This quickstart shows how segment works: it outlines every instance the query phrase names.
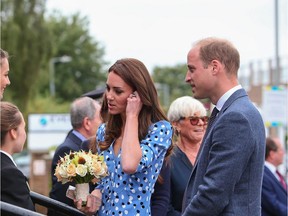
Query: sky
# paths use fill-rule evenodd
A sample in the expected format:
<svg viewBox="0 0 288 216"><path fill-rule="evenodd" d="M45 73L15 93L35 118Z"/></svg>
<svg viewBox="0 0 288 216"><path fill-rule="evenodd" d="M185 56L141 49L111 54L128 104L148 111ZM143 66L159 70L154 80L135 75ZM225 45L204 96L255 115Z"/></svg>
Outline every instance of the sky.
<svg viewBox="0 0 288 216"><path fill-rule="evenodd" d="M275 0L243 0L239 1L231 0L104 0L47 0L46 9L50 12L55 9L60 11L64 15L70 15L78 12L83 16L87 16L90 23L90 35L104 47L105 51L104 59L112 64L118 59L128 57L136 58L142 61L150 71L156 66L174 66L178 64L186 63L187 54L193 43L201 38L210 37L219 37L228 39L236 46L240 53L242 66L250 62L272 58L276 56L275 47L276 40L275 33ZM280 56L288 57L288 15L287 11L288 5L287 0L278 0L279 8L279 29L278 34L279 52Z"/></svg>

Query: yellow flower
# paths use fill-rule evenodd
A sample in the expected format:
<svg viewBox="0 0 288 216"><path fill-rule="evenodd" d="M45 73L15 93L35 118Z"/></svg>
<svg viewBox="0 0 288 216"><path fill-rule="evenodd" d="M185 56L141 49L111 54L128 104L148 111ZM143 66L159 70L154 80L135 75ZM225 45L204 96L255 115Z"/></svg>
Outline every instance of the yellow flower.
<svg viewBox="0 0 288 216"><path fill-rule="evenodd" d="M72 163L68 165L67 170L67 174L69 177L74 176L76 176L76 168L75 164Z"/></svg>
<svg viewBox="0 0 288 216"><path fill-rule="evenodd" d="M54 175L56 176L58 181L62 182L62 184L67 183L65 182L73 181L77 184L78 183L86 183L90 182L96 183L100 179L108 175L108 169L103 156L99 156L98 154L94 154L90 151L86 152L82 150L77 152L71 152L63 157L64 158L60 157L57 165L55 171Z"/></svg>
<svg viewBox="0 0 288 216"><path fill-rule="evenodd" d="M59 182L62 181L63 178L62 177L59 172L60 170L60 168L58 164L55 169L55 174L53 174L57 177L57 181Z"/></svg>
<svg viewBox="0 0 288 216"><path fill-rule="evenodd" d="M93 162L92 167L93 172L94 176L96 176L101 175L102 171L102 169L101 164L97 162Z"/></svg>
<svg viewBox="0 0 288 216"><path fill-rule="evenodd" d="M59 173L62 178L68 178L67 170L66 169L65 165L61 164L59 168Z"/></svg>

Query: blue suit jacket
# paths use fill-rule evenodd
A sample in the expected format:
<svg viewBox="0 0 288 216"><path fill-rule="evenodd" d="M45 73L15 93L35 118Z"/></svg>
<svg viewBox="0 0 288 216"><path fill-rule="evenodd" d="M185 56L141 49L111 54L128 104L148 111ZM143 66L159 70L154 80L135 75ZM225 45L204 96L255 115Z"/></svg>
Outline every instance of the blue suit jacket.
<svg viewBox="0 0 288 216"><path fill-rule="evenodd" d="M71 185L76 185L72 182L69 182L65 184L60 183L62 182L57 182L57 180L56 176L54 176L56 166L58 161L60 157L64 157L65 155L70 153L70 151L79 151L82 143L81 139L79 138L74 134L70 131L67 136L65 140L62 144L58 146L53 157L51 171L52 184L52 188L50 192L50 197L54 199L69 205L71 206L75 206L73 200L66 197L66 192L70 184Z"/></svg>
<svg viewBox="0 0 288 216"><path fill-rule="evenodd" d="M262 190L262 216L287 216L287 192L269 169L265 166L264 171Z"/></svg>
<svg viewBox="0 0 288 216"><path fill-rule="evenodd" d="M261 194L263 170L264 166L265 132L263 121L260 114L254 105L250 101L247 94L243 88L233 93L225 103L218 115L210 131L206 134L202 144L202 148L187 185L183 202L182 215L187 216L219 216L217 215L226 216L259 216L261 213Z"/></svg>

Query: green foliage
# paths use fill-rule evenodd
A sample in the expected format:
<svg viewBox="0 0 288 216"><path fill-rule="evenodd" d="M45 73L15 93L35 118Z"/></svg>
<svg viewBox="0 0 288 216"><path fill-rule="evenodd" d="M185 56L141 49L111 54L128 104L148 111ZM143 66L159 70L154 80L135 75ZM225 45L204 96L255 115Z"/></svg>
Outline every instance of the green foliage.
<svg viewBox="0 0 288 216"><path fill-rule="evenodd" d="M10 76L11 84L5 92L4 99L13 102L18 106L26 117L27 113L52 112L68 112L67 105L71 103L73 99L80 96L84 93L92 90L99 86L103 86L106 79L106 75L101 68L106 64L102 59L104 52L104 48L99 45L89 34L88 27L89 22L86 17L82 17L78 14L72 15L68 17L62 16L58 11L49 15L45 15L45 6L46 0L1 0L1 47L9 52L10 56ZM55 72L56 97L51 97L49 86L51 68L49 63L53 59L64 56L64 55L72 57L72 61L65 63L57 61L53 64Z"/></svg>
<svg viewBox="0 0 288 216"><path fill-rule="evenodd" d="M170 105L175 99L179 97L188 95L189 96L193 96L192 89L191 91L191 86L185 82L185 78L187 70L187 68L186 64L181 64L171 67L155 67L153 71L153 79L156 84L156 88L158 85L158 92L161 103L164 109L164 110L168 111ZM210 108L210 101L207 99L202 99L201 102L203 103L207 110L211 109ZM166 94L170 97L167 98ZM165 91L168 91L168 93L165 93Z"/></svg>
<svg viewBox="0 0 288 216"><path fill-rule="evenodd" d="M27 113L27 105L29 101L34 93L31 87L37 82L41 68L51 52L52 44L50 40L50 32L45 23L44 17L45 5L45 0L3 0L1 6L1 16L2 20L1 27L1 47L9 52L11 56L10 61L10 79L12 84L9 87L9 98L16 103L16 101L23 113Z"/></svg>
<svg viewBox="0 0 288 216"><path fill-rule="evenodd" d="M29 101L28 106L28 110L33 110L33 113L68 113L70 112L70 108L71 102L63 102L61 103L50 97L44 97L37 95L34 100Z"/></svg>
<svg viewBox="0 0 288 216"><path fill-rule="evenodd" d="M54 65L55 75L56 97L64 101L71 101L77 97L81 96L84 93L92 90L101 85L106 79L106 75L103 71L102 67L106 65L102 58L104 54L104 50L89 34L88 25L89 23L86 17L81 17L78 13L69 17L62 16L59 12L54 12L48 19L49 27L53 33L53 43L54 51L53 58L58 58L62 56L69 56L73 59L69 62L63 63L64 62L55 61ZM48 83L38 87L43 94L48 88Z"/></svg>
<svg viewBox="0 0 288 216"><path fill-rule="evenodd" d="M185 78L187 70L187 66L185 64L181 64L173 67L155 67L153 71L153 75L152 76L155 83L159 83L158 85L156 84L158 91L161 103L163 106L165 110L167 110L171 102L177 98L181 96L188 95L192 95L191 88L188 84L185 83ZM165 91L168 91L169 98L165 97Z"/></svg>

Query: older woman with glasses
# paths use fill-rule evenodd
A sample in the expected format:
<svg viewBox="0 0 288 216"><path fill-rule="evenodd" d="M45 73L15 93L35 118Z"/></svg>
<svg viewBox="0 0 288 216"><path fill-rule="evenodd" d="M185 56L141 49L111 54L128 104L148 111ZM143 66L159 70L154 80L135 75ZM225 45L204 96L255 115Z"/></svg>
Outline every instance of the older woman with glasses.
<svg viewBox="0 0 288 216"><path fill-rule="evenodd" d="M170 199L170 204L168 212L169 216L181 215L182 205L182 201L186 186L188 180L190 175L198 153L205 131L208 121L207 112L203 104L199 101L189 96L183 96L173 101L170 106L167 115L169 120L172 124L176 135L176 139L175 146L173 150L175 152L171 155L170 162L170 192L171 190Z"/></svg>

